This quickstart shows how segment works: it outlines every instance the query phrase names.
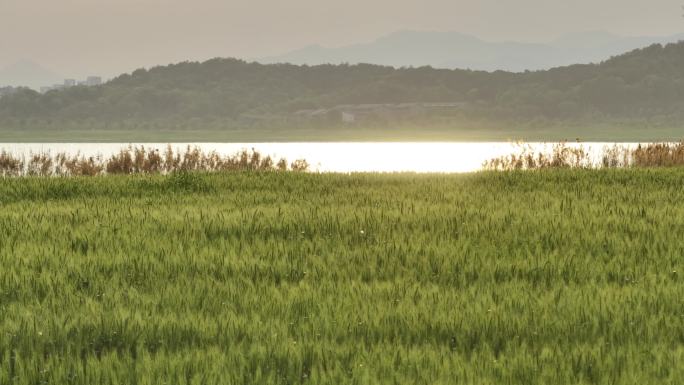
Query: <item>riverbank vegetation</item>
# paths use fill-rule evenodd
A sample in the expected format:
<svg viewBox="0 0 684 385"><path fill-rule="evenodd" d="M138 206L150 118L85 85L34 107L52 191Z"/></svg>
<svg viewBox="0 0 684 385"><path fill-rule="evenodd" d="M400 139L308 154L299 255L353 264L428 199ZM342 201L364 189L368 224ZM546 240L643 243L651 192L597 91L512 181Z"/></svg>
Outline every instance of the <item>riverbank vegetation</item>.
<svg viewBox="0 0 684 385"><path fill-rule="evenodd" d="M200 148L188 146L183 150L175 149L169 144L164 151L143 146L129 146L108 157L61 153L54 154L46 153L30 153L26 155L17 155L0 149L0 177L23 176L89 176L127 174L166 174L176 172L280 171L306 171L310 165L302 159L289 163L283 158L276 161L270 156L264 156L254 149L250 151L244 150L232 155L223 156L215 152L204 153Z"/></svg>
<svg viewBox="0 0 684 385"><path fill-rule="evenodd" d="M639 144L635 146L618 145L606 146L597 154L580 145L571 146L564 142L551 145L550 152L534 148L528 144L520 143L518 152L486 161L482 168L489 170L526 170L560 168L641 168L680 167L684 166L684 142L672 143L661 143Z"/></svg>
<svg viewBox="0 0 684 385"><path fill-rule="evenodd" d="M62 153L52 154L44 152L23 154L15 154L0 148L0 177L37 176L88 176L130 174L167 174L177 172L226 172L249 171L309 171L309 163L303 158L290 163L285 159L274 160L271 156L265 156L255 150L243 150L233 155L221 155L216 152L205 153L198 147L187 146L183 149L174 148L169 144L164 151L142 145L125 147L109 157ZM517 152L485 161L481 168L485 170L503 171L560 168L651 168L684 166L684 142L629 145L622 144L608 145L598 152L582 145L563 142L541 146L534 146L520 142Z"/></svg>
<svg viewBox="0 0 684 385"><path fill-rule="evenodd" d="M263 172L143 174L94 178L0 178L0 383L7 384L295 384L465 384L675 384L684 382L684 331L682 327L684 196L684 170L676 169L564 169L480 173L464 175L351 175Z"/></svg>

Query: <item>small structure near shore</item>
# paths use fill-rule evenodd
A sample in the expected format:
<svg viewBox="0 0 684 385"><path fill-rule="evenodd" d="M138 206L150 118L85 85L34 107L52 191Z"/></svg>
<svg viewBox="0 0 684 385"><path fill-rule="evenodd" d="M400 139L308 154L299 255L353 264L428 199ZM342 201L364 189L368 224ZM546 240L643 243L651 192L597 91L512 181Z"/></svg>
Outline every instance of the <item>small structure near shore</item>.
<svg viewBox="0 0 684 385"><path fill-rule="evenodd" d="M445 112L463 109L468 104L465 102L420 103L389 103L367 104L350 104L340 105L329 108L299 110L293 114L297 117L310 120L321 119L336 120L345 123L352 124L364 119L375 118L383 118L402 117L421 114L439 112Z"/></svg>

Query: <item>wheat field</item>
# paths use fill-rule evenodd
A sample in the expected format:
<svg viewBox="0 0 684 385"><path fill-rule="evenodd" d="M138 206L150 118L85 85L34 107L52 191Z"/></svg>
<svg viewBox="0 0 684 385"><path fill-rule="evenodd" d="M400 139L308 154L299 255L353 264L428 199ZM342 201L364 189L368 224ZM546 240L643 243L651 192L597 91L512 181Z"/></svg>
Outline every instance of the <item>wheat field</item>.
<svg viewBox="0 0 684 385"><path fill-rule="evenodd" d="M468 175L368 174L345 175L271 172L193 173L91 177L29 177L0 179L0 384L611 384L682 384L684 378L684 169L559 170L485 172Z"/></svg>

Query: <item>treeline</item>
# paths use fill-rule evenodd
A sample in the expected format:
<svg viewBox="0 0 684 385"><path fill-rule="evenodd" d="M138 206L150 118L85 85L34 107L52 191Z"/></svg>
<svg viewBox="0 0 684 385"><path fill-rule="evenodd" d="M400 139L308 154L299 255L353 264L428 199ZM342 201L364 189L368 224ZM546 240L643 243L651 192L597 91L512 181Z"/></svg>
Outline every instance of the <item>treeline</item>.
<svg viewBox="0 0 684 385"><path fill-rule="evenodd" d="M616 57L599 64L569 66L546 71L519 73L435 69L428 67L399 69L374 65L336 65L300 66L285 64L265 65L233 59L214 59L202 63L186 62L125 74L100 87L78 87L41 94L24 88L0 99L0 126L23 126L79 124L102 127L126 125L141 128L160 128L172 125L195 127L243 125L247 122L271 124L292 118L297 110L325 108L346 104L431 102L467 102L458 112L460 118L484 118L501 120L530 121L537 119L576 121L609 119L678 122L684 117L684 42L665 46L655 45Z"/></svg>

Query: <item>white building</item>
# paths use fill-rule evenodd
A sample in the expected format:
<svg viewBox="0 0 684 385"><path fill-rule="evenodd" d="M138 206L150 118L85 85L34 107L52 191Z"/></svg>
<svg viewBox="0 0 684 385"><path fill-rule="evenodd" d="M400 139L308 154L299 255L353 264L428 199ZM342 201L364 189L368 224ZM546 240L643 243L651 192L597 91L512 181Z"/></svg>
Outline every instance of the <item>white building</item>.
<svg viewBox="0 0 684 385"><path fill-rule="evenodd" d="M98 86L102 84L102 78L97 76L89 76L86 80L86 85L89 86Z"/></svg>
<svg viewBox="0 0 684 385"><path fill-rule="evenodd" d="M51 86L41 87L40 90L41 93L46 93L53 90L59 90L72 87L79 86L98 86L103 84L101 77L97 76L90 76L85 80L79 81L75 79L65 79L63 84L59 84Z"/></svg>
<svg viewBox="0 0 684 385"><path fill-rule="evenodd" d="M354 123L356 120L356 115L352 113L343 111L342 114L342 121L345 123Z"/></svg>

